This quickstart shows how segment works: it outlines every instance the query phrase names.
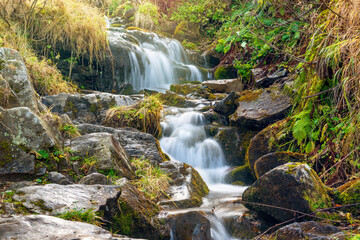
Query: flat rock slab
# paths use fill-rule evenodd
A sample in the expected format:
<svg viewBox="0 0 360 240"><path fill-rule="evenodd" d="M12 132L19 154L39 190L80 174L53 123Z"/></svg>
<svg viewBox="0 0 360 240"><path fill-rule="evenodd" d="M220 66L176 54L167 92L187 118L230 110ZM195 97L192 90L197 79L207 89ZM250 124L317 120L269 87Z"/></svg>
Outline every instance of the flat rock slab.
<svg viewBox="0 0 360 240"><path fill-rule="evenodd" d="M94 225L80 222L69 221L50 216L42 215L30 215L26 216L22 216L0 217L0 239L5 240L37 240L41 239L56 240L118 240L130 240L133 238L118 236L120 237L115 236L110 232Z"/></svg>
<svg viewBox="0 0 360 240"><path fill-rule="evenodd" d="M264 128L268 125L273 123L283 118L290 109L292 105L291 98L281 93L280 89L274 88L269 88L264 90L244 91L242 96L238 99L238 107L234 114L230 116L230 125L249 129L260 130Z"/></svg>
<svg viewBox="0 0 360 240"><path fill-rule="evenodd" d="M32 186L21 188L15 191L15 195L13 197L14 201L23 202L23 205L31 212L42 214L56 214L64 212L71 209L93 209L95 212L99 210L101 206L105 206L110 199L117 199L120 195L121 192L120 187L109 185L68 185L49 184L41 186Z"/></svg>
<svg viewBox="0 0 360 240"><path fill-rule="evenodd" d="M202 82L202 84L206 86L210 89L216 92L225 92L229 93L233 91L234 92L240 92L242 91L244 87L242 81L239 79L228 79L224 80L210 80Z"/></svg>

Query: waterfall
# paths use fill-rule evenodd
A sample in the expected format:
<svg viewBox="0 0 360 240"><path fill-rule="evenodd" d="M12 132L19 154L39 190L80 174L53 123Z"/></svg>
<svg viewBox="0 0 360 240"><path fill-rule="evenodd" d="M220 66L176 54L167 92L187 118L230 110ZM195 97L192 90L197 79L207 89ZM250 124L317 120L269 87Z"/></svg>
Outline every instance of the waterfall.
<svg viewBox="0 0 360 240"><path fill-rule="evenodd" d="M109 27L108 36L110 48L112 52L114 62L115 82L119 87L123 83L130 83L135 90L148 89L161 91L169 88L171 84L183 81L203 81L209 76L207 71L191 64L186 52L178 40L162 37L154 33L137 30L127 30L122 27Z"/></svg>

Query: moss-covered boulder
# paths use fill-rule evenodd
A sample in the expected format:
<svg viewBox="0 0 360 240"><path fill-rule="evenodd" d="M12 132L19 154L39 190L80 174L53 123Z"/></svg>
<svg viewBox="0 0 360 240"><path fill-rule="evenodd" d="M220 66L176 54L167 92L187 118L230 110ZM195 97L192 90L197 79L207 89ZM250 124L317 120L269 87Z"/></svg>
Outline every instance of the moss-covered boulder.
<svg viewBox="0 0 360 240"><path fill-rule="evenodd" d="M270 207L273 206L284 208L303 213L310 213L320 209L331 207L331 201L326 188L317 175L308 165L299 163L287 163L276 168L268 172L261 177L243 193L242 199L245 206L251 210L255 211L264 216L269 216L281 222L292 219L296 216L296 212L288 211L281 209ZM256 203L269 205L271 206L256 205Z"/></svg>
<svg viewBox="0 0 360 240"><path fill-rule="evenodd" d="M237 78L237 71L234 66L230 65L222 65L217 67L214 72L214 77L216 80L223 79L228 79Z"/></svg>
<svg viewBox="0 0 360 240"><path fill-rule="evenodd" d="M342 204L345 205L351 204L360 203L360 178L357 179L352 181L340 187L339 190L341 192L339 198ZM360 206L355 206L350 208L346 208L346 211L350 211L351 212L355 215L360 215Z"/></svg>
<svg viewBox="0 0 360 240"><path fill-rule="evenodd" d="M285 164L289 162L303 162L305 158L306 157L302 154L295 153L291 152L273 152L275 153L270 153L265 155L261 157L257 160L256 161L254 165L254 170L256 178L258 178L265 174L267 172L281 165Z"/></svg>
<svg viewBox="0 0 360 240"><path fill-rule="evenodd" d="M182 108L189 107L194 107L197 105L193 102L189 101L187 97L182 96L174 92L170 91L166 91L165 93L159 93L159 98L163 103L165 105L179 107L184 107Z"/></svg>
<svg viewBox="0 0 360 240"><path fill-rule="evenodd" d="M198 172L194 168L187 164L177 161L173 160L171 161L164 162L159 166L166 172L167 172L172 180L170 184L171 185L168 196L169 195L171 199L166 199L162 200L160 204L164 206L169 206L175 208L185 208L192 207L201 206L202 202L202 198L208 194L209 190L206 184Z"/></svg>
<svg viewBox="0 0 360 240"><path fill-rule="evenodd" d="M177 84L173 84L170 86L170 90L178 94L184 95L185 96L191 94L202 93L203 87L200 83L194 84L195 83Z"/></svg>
<svg viewBox="0 0 360 240"><path fill-rule="evenodd" d="M225 179L226 182L231 183L235 185L247 186L252 184L255 182L255 178L252 175L250 171L249 165L243 165L245 166L241 166L234 168L226 174Z"/></svg>
<svg viewBox="0 0 360 240"><path fill-rule="evenodd" d="M220 101L215 104L214 110L219 113L226 116L229 116L235 112L237 108L237 100L239 97L240 96L236 93L232 91L229 95Z"/></svg>
<svg viewBox="0 0 360 240"><path fill-rule="evenodd" d="M253 129L260 130L273 123L285 117L286 114L290 109L292 105L291 100L287 95L282 94L278 88L273 87L264 90L246 91L242 92L240 98L236 101L238 101L238 107L234 114L230 116L230 125L239 127L245 129Z"/></svg>
<svg viewBox="0 0 360 240"><path fill-rule="evenodd" d="M218 132L214 138L221 146L228 164L232 166L239 166L244 165L246 152L249 145L251 138L257 133L253 131L239 132L238 128L227 127Z"/></svg>
<svg viewBox="0 0 360 240"><path fill-rule="evenodd" d="M242 91L244 86L243 85L242 81L239 79L225 79L223 80L210 80L202 82L202 84L210 89L211 91L216 92L225 93L229 93L233 91L236 92L240 92Z"/></svg>
<svg viewBox="0 0 360 240"><path fill-rule="evenodd" d="M286 125L286 124L288 120L286 119L281 121L280 121L273 124L264 129L258 133L250 140L249 147L248 147L245 159L246 159L246 163L248 163L253 174L255 177L255 173L254 166L257 159L271 152L274 152L276 148L275 144L274 144L277 138L278 133L280 133Z"/></svg>

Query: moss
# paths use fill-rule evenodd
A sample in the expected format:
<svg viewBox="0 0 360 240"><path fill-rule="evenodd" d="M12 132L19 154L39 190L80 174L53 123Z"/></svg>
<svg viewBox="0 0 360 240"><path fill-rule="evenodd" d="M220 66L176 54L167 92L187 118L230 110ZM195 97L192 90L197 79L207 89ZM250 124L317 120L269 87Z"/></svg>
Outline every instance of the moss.
<svg viewBox="0 0 360 240"><path fill-rule="evenodd" d="M7 141L0 141L0 153L1 151L0 158L0 168L4 167L5 165L9 163L13 160L12 153L13 152L11 144Z"/></svg>
<svg viewBox="0 0 360 240"><path fill-rule="evenodd" d="M185 84L172 84L170 87L170 91L172 91L179 94L183 95L187 95L191 93L199 92L201 90L202 86L197 84L192 84L189 83Z"/></svg>
<svg viewBox="0 0 360 240"><path fill-rule="evenodd" d="M339 188L342 190L339 197L343 205L353 204L358 203L360 202L360 179L356 179L358 180L353 181L346 186ZM348 211L356 215L359 215L360 213L360 208L359 206L355 206L357 207L347 208L347 212Z"/></svg>
<svg viewBox="0 0 360 240"><path fill-rule="evenodd" d="M72 112L74 116L76 116L78 112L78 109L75 108L75 105L73 101L71 100L70 100L66 102L64 109L65 112Z"/></svg>
<svg viewBox="0 0 360 240"><path fill-rule="evenodd" d="M175 93L168 91L165 93L159 93L159 99L166 105L180 107L186 107L186 98Z"/></svg>
<svg viewBox="0 0 360 240"><path fill-rule="evenodd" d="M261 89L257 90L254 91L252 90L247 90L243 91L240 95L241 95L237 100L237 102L251 102L256 100L260 97L263 92L263 90Z"/></svg>
<svg viewBox="0 0 360 240"><path fill-rule="evenodd" d="M42 210L46 212L50 212L51 214L52 210L53 209L48 208L45 206L45 202L42 200L38 200L34 202L32 202L30 203L38 207Z"/></svg>
<svg viewBox="0 0 360 240"><path fill-rule="evenodd" d="M118 201L119 210L121 210L114 217L112 221L112 228L119 232L119 233L130 236L133 235L136 228L136 220L138 220L138 215L129 208L126 203L120 199Z"/></svg>
<svg viewBox="0 0 360 240"><path fill-rule="evenodd" d="M224 65L217 68L214 73L214 77L216 80L221 79L229 79L236 78L237 76L237 70L232 66L224 66Z"/></svg>
<svg viewBox="0 0 360 240"><path fill-rule="evenodd" d="M99 106L96 104L91 104L89 110L90 112L94 113L98 112L98 110Z"/></svg>
<svg viewBox="0 0 360 240"><path fill-rule="evenodd" d="M237 185L243 185L241 186L251 185L255 180L252 175L250 171L249 164L235 168L233 171L231 171L229 179L232 184Z"/></svg>

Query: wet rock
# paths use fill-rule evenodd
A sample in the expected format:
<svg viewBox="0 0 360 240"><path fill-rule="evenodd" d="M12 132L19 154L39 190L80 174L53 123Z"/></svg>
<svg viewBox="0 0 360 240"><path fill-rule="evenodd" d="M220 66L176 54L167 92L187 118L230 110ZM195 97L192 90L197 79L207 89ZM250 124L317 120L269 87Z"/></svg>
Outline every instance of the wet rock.
<svg viewBox="0 0 360 240"><path fill-rule="evenodd" d="M91 185L97 185L95 184L103 185L107 185L112 184L111 180L106 177L105 175L98 173L92 173L82 178L78 183L78 184Z"/></svg>
<svg viewBox="0 0 360 240"><path fill-rule="evenodd" d="M26 67L19 52L12 49L4 48L0 48L0 57L4 62L2 71L0 68L0 76L2 75L3 79L1 80L0 89L0 94L6 101L0 103L0 106L7 107L28 107L32 111L36 113L39 112L39 107L41 109L44 107L39 105L36 93L33 87Z"/></svg>
<svg viewBox="0 0 360 240"><path fill-rule="evenodd" d="M49 172L48 175L47 180L51 183L53 183L62 185L66 185L73 184L73 182L71 181L66 177L62 174L57 172Z"/></svg>
<svg viewBox="0 0 360 240"><path fill-rule="evenodd" d="M228 127L219 131L214 138L221 146L228 164L232 166L239 166L244 165L246 152L249 145L251 139L256 133L252 131L247 131L241 132L236 128Z"/></svg>
<svg viewBox="0 0 360 240"><path fill-rule="evenodd" d="M202 55L205 60L206 63L203 65L209 68L213 68L217 66L220 62L222 57L223 57L223 53L220 53L215 50L215 49L212 49L205 51Z"/></svg>
<svg viewBox="0 0 360 240"><path fill-rule="evenodd" d="M80 185L76 184L70 185L46 184L48 185L31 186L17 189L13 197L14 201L22 202L23 205L29 212L41 214L59 214L75 208L87 210L92 209L96 212L101 208L106 206L111 203L111 199L116 200L119 196L121 191L119 187L115 186L91 185Z"/></svg>
<svg viewBox="0 0 360 240"><path fill-rule="evenodd" d="M263 206L251 204L252 203L258 203L281 207L305 213L310 213L319 209L331 207L331 201L328 195L326 188L314 171L307 164L293 163L289 163L278 167L268 172L258 179L255 183L245 190L242 197L245 206L249 209L257 212L262 215L271 217L281 222L294 218L296 215L294 212Z"/></svg>
<svg viewBox="0 0 360 240"><path fill-rule="evenodd" d="M43 215L28 215L26 216L20 216L0 217L0 238L4 240L11 240L16 239L27 240L50 239L66 239L89 240L118 240L122 239L127 240L132 240L129 238L114 235L110 232L97 226L86 223L70 221L65 220L55 217Z"/></svg>
<svg viewBox="0 0 360 240"><path fill-rule="evenodd" d="M287 76L289 72L288 70L284 68L277 69L274 73L267 75L264 77L257 78L255 74L255 86L259 88L262 87L262 88L266 88L273 84L276 81ZM254 71L253 72L254 74Z"/></svg>
<svg viewBox="0 0 360 240"><path fill-rule="evenodd" d="M237 78L237 71L233 65L221 65L216 67L214 73L214 77L216 80L223 79L228 79Z"/></svg>
<svg viewBox="0 0 360 240"><path fill-rule="evenodd" d="M275 153L270 153L265 155L261 157L255 162L254 167L256 178L258 178L265 174L267 172L281 165L285 164L289 162L303 162L305 157L303 154L294 153L290 152L273 152Z"/></svg>
<svg viewBox="0 0 360 240"><path fill-rule="evenodd" d="M203 88L204 87L200 83L196 84L191 83L181 84L173 84L170 86L170 90L175 93L180 94L185 96L190 94L194 94L201 91Z"/></svg>
<svg viewBox="0 0 360 240"><path fill-rule="evenodd" d="M65 113L74 121L81 123L101 123L104 119L106 110L112 107L117 106L128 106L133 104L137 102L138 98L133 98L128 96L116 95L108 93L82 94L74 94L62 93L57 95L47 96L41 98L42 102L48 107L52 107L51 111L62 114Z"/></svg>
<svg viewBox="0 0 360 240"><path fill-rule="evenodd" d="M84 158L88 158L92 157L95 162L94 167L98 170L104 171L108 171L112 170L116 172L119 176L124 177L130 179L134 178L134 173L130 163L128 155L120 143L112 134L108 133L93 133L71 139L71 149L76 155Z"/></svg>
<svg viewBox="0 0 360 240"><path fill-rule="evenodd" d="M238 100L238 107L234 114L230 116L230 125L239 127L245 129L249 129L260 130L273 123L285 117L285 115L290 109L292 105L289 97L281 93L279 89L273 88L263 90L247 91L243 92Z"/></svg>
<svg viewBox="0 0 360 240"><path fill-rule="evenodd" d="M210 80L202 82L202 84L206 86L213 91L218 92L225 92L229 93L233 91L236 92L241 92L243 89L243 84L241 80L239 79L226 79L222 80Z"/></svg>
<svg viewBox="0 0 360 240"><path fill-rule="evenodd" d="M219 113L226 116L229 116L235 112L237 108L237 102L236 102L239 97L239 96L237 93L233 92L231 92L228 96L219 102L215 104L214 110Z"/></svg>
<svg viewBox="0 0 360 240"><path fill-rule="evenodd" d="M128 236L152 239L170 239L170 234L169 230L157 217L159 210L158 206L152 201L145 197L144 194L131 184L127 183L120 188L122 189L121 194L117 202L112 202L117 206L109 207L115 211L109 211L104 215L107 219L111 219L113 220L106 226L114 231Z"/></svg>
<svg viewBox="0 0 360 240"><path fill-rule="evenodd" d="M256 181L255 180L250 171L250 169L248 165L243 165L245 166L241 166L234 168L227 173L225 177L225 181L232 184L237 185L248 186L254 183Z"/></svg>
<svg viewBox="0 0 360 240"><path fill-rule="evenodd" d="M215 125L223 125L228 126L229 124L228 118L227 117L216 112L212 109L209 110L202 113L204 115L205 119L206 122Z"/></svg>
<svg viewBox="0 0 360 240"><path fill-rule="evenodd" d="M170 160L172 161L167 161L160 164L161 168L166 172L167 172L172 180L170 184L169 195L171 199L163 200L160 203L161 205L179 208L200 206L202 203L202 199L209 191L208 187L199 174L196 170L189 165L175 160Z"/></svg>
<svg viewBox="0 0 360 240"><path fill-rule="evenodd" d="M286 126L287 120L282 120L267 127L253 137L250 141L249 146L247 150L246 157L246 162L249 163L250 168L252 173L253 173L253 176L257 176L255 174L254 166L257 159L271 152L273 152L273 146L274 145L270 144L270 139L273 138L275 139L277 134Z"/></svg>
<svg viewBox="0 0 360 240"><path fill-rule="evenodd" d="M162 103L169 106L182 107L182 108L189 107L195 107L197 104L193 101L191 101L187 98L171 91L167 91L164 93L159 93L159 99L164 102Z"/></svg>
<svg viewBox="0 0 360 240"><path fill-rule="evenodd" d="M128 128L122 128L118 129L88 124L83 124L76 126L81 134L87 134L100 132L104 132L111 133L121 144L127 153L131 158L139 158L143 156L151 161L160 162L168 160L168 156L163 153L161 149L158 141L150 134L137 131L139 130Z"/></svg>
<svg viewBox="0 0 360 240"><path fill-rule="evenodd" d="M256 214L249 211L248 211L243 214L235 218L233 222L230 225L230 229L233 236L239 239L253 239L262 232L266 230L270 227L267 223Z"/></svg>
<svg viewBox="0 0 360 240"><path fill-rule="evenodd" d="M339 197L342 204L345 205L351 204L360 203L360 180L359 178L352 181L351 181L344 185L339 188L340 192L341 192ZM360 207L358 206L354 206L356 207L346 208L346 212L347 210L355 215L359 215L360 213Z"/></svg>
<svg viewBox="0 0 360 240"><path fill-rule="evenodd" d="M169 218L169 222L172 232L174 239L189 240L211 240L210 221L205 217L205 213L203 212L191 211L193 212L182 213L174 215Z"/></svg>
<svg viewBox="0 0 360 240"><path fill-rule="evenodd" d="M295 239L302 240L329 240L333 239L344 240L349 238L351 236L345 234L338 228L334 226L328 224L317 222L311 221L306 222L293 223L283 227L278 230L274 233L270 235L267 239L271 239L275 238L281 240L291 240Z"/></svg>

